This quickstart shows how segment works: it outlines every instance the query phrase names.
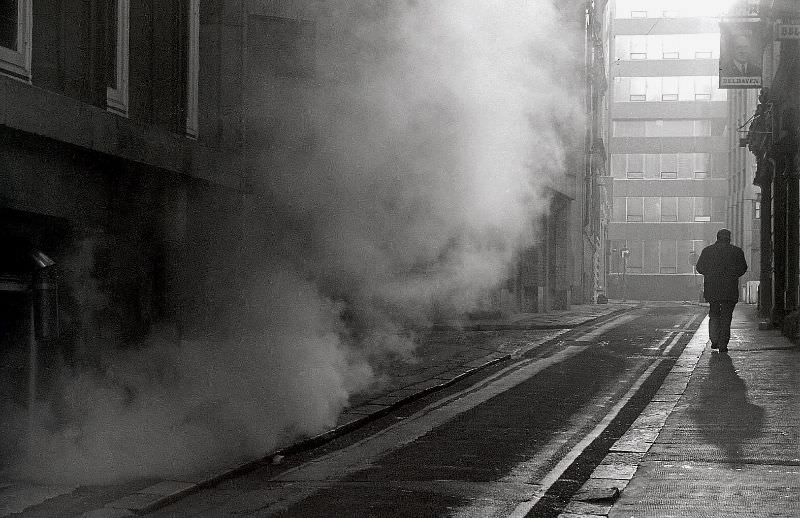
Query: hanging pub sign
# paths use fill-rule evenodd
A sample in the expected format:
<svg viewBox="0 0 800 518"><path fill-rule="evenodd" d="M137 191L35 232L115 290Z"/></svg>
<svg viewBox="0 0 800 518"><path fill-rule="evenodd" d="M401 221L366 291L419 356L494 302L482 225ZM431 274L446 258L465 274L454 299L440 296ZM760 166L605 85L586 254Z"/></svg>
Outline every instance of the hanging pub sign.
<svg viewBox="0 0 800 518"><path fill-rule="evenodd" d="M749 18L747 19L729 19L720 23L720 42L719 83L720 89L745 88L762 88L762 59L763 51L761 30L762 25L758 19Z"/></svg>

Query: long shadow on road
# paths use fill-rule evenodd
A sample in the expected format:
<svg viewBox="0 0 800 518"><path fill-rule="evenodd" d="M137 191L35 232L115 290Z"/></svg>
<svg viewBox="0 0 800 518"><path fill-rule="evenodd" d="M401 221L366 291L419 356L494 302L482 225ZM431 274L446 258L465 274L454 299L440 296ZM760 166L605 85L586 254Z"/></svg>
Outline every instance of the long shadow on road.
<svg viewBox="0 0 800 518"><path fill-rule="evenodd" d="M764 424L764 412L763 408L748 401L746 384L737 374L733 361L727 353L713 353L709 362L709 375L701 381L699 404L690 409L690 414L706 441L716 446L724 452L727 462L737 467L743 464L742 446L750 439L759 436Z"/></svg>

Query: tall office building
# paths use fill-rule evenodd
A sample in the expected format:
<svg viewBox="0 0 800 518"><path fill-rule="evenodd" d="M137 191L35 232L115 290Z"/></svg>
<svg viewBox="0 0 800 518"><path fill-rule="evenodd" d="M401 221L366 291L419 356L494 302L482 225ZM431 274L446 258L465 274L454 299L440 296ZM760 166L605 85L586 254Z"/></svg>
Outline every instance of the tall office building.
<svg viewBox="0 0 800 518"><path fill-rule="evenodd" d="M702 248L714 241L717 230L726 225L728 183L727 92L718 88L719 21L712 9L696 2L652 0L617 0L612 3L609 20L609 84L610 88L609 133L610 172L613 178L613 213L608 234L609 267L608 276L609 294L612 298L682 300L699 299L702 278L695 273L693 265Z"/></svg>

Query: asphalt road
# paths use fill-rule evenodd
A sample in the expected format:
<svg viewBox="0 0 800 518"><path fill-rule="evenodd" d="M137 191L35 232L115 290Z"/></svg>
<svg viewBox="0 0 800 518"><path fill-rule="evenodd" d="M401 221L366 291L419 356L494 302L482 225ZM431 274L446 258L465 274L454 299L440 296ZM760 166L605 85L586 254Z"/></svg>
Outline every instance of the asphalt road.
<svg viewBox="0 0 800 518"><path fill-rule="evenodd" d="M527 351L525 355L414 402L319 448L283 459L186 497L149 515L169 517L282 516L315 517L422 517L556 516L606 453L611 444L624 433L652 397L702 319L706 309L697 305L651 304L590 326L579 328Z"/></svg>

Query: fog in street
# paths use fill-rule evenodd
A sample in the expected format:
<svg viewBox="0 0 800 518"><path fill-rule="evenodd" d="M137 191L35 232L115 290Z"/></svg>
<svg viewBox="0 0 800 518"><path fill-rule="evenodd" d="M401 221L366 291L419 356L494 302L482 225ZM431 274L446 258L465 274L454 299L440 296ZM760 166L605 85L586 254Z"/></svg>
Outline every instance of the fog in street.
<svg viewBox="0 0 800 518"><path fill-rule="evenodd" d="M313 80L277 105L274 101L282 86L263 84L258 70L252 70L248 95L251 146L248 167L255 172L246 205L248 216L245 244L238 277L224 281L240 304L235 311L220 308L219 321L202 323L228 332L179 340L170 328L155 331L142 348L127 349L111 343L99 371L73 371L59 382L59 401L40 401L31 422L21 416L7 421L3 434L31 433L29 447L10 470L38 480L65 483L100 483L146 476L171 477L257 457L300 437L317 434L334 426L350 395L381 381L382 370L393 360L414 361L415 335L436 320L481 307L482 296L503 281L516 254L537 241L537 217L547 212L549 182L565 168L565 154L571 146L582 146L582 99L569 94L582 80L582 34L571 34L549 0L408 2L323 2L313 8L320 12ZM91 312L109 303L101 285L92 282L89 264L67 275ZM74 253L88 257L95 243L88 239ZM206 293L208 304L230 298L230 294ZM66 431L53 425L56 414L70 423Z"/></svg>

